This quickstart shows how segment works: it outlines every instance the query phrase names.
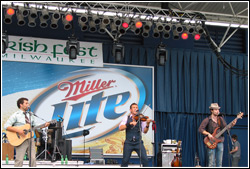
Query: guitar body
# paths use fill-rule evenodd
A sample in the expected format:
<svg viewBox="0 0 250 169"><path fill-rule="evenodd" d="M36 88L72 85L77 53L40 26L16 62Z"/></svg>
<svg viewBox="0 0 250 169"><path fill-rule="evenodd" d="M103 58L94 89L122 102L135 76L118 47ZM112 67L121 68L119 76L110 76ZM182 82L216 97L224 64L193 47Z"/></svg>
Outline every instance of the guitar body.
<svg viewBox="0 0 250 169"><path fill-rule="evenodd" d="M30 126L30 124L26 124L22 126L14 126L14 128L17 128L23 130L25 134L25 136L20 136L18 133L9 131L7 130L6 134L9 142L12 146L18 146L22 144L25 140L30 138L31 132L28 131L31 131ZM38 128L43 128L45 124L40 125L35 127L33 127L33 130L37 129ZM51 124L58 122L57 121L55 118L54 120L47 122ZM32 139L34 135L34 133L32 130Z"/></svg>
<svg viewBox="0 0 250 169"><path fill-rule="evenodd" d="M171 164L172 167L182 167L182 160L181 159L177 154L172 161Z"/></svg>
<svg viewBox="0 0 250 169"><path fill-rule="evenodd" d="M9 143L13 146L18 146L22 144L25 140L29 139L31 134L30 134L29 130L30 132L30 125L28 124L26 124L22 126L17 126L13 128L17 128L25 131L25 136L21 136L17 133L15 132L7 131L6 133ZM34 136L34 132L32 130L32 137Z"/></svg>
<svg viewBox="0 0 250 169"><path fill-rule="evenodd" d="M204 142L207 147L211 149L215 149L216 148L218 143L222 141L223 140L218 139L215 137L217 133L217 131L219 128L218 126L214 131L212 135L214 138L213 140L210 140L208 136L204 138Z"/></svg>

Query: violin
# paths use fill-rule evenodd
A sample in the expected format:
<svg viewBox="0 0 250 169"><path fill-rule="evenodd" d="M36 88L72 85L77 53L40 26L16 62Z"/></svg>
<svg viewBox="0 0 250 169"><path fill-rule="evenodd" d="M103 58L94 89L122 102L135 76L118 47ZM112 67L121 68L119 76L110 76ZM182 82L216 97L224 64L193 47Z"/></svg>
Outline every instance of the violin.
<svg viewBox="0 0 250 169"><path fill-rule="evenodd" d="M147 116L142 115L144 114L138 114L140 115L136 115L133 117L135 121L138 121L140 117L140 121L143 121L144 122L145 120L146 122L149 117ZM152 120L152 123L155 124L155 121Z"/></svg>

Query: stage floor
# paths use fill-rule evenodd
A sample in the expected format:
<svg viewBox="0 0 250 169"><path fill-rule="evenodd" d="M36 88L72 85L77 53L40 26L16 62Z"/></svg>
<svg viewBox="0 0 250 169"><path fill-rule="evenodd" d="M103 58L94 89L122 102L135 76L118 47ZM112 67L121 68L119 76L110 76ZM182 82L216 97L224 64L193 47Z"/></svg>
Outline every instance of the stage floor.
<svg viewBox="0 0 250 169"><path fill-rule="evenodd" d="M61 161L52 162L50 161L36 161L38 169L39 168L46 168L57 167L55 168L61 167L59 168L63 167L67 168L67 167L71 168L72 167L89 168L91 167L98 168L119 168L120 166L120 164L107 164L103 165L99 164L91 164L85 163L84 165L82 161L68 161L68 164L66 165L61 165ZM2 160L1 167L2 168L10 168L14 167L14 162L13 160L9 161L9 164L6 164L5 160ZM23 166L24 168L29 167L29 161L24 161ZM135 164L131 164L127 167L137 168L135 167L140 167L140 166Z"/></svg>

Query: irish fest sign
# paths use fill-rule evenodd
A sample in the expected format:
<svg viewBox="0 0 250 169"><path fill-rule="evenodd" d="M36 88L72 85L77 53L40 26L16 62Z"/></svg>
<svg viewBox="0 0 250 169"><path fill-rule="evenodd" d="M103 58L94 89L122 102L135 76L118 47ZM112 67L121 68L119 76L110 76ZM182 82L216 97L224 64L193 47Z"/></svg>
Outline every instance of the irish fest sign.
<svg viewBox="0 0 250 169"><path fill-rule="evenodd" d="M140 112L152 119L154 118L153 97L153 67L127 66L122 65L104 64L104 67L100 68L46 64L3 61L3 97L2 95L3 104L2 125L5 123L9 116L17 110L16 103L17 99L21 97L28 97L31 105L31 111L41 119L37 119L40 123L44 123L43 119L48 120L63 118L63 138L72 140L72 147L75 154L84 152L84 139L85 142L86 154L90 148L102 148L105 155L122 155L123 148L123 144L125 140L125 132L118 129L119 124L124 117L130 115L129 106L133 103L137 103L139 108ZM148 134L143 134L143 139L148 155L153 155L153 148L152 144L154 137L151 125ZM83 137L83 130L89 130L89 135Z"/></svg>
<svg viewBox="0 0 250 169"><path fill-rule="evenodd" d="M102 43L84 42L79 41L80 46L79 50L79 54L75 60L69 59L69 55L67 54L66 45L67 40L60 40L50 39L31 37L13 36L9 36L9 40L8 47L5 54L2 54L2 60L11 61L32 62L41 63L56 64L69 65L88 66L101 67L103 66L103 62Z"/></svg>

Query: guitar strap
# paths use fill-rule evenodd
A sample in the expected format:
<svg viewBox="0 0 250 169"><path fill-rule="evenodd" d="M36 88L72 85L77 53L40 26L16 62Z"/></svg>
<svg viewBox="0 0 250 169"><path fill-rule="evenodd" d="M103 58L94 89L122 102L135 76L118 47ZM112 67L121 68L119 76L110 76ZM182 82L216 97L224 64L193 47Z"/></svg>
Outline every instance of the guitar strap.
<svg viewBox="0 0 250 169"><path fill-rule="evenodd" d="M218 118L218 124L220 127L221 128L222 128L221 124L221 120L219 116Z"/></svg>

